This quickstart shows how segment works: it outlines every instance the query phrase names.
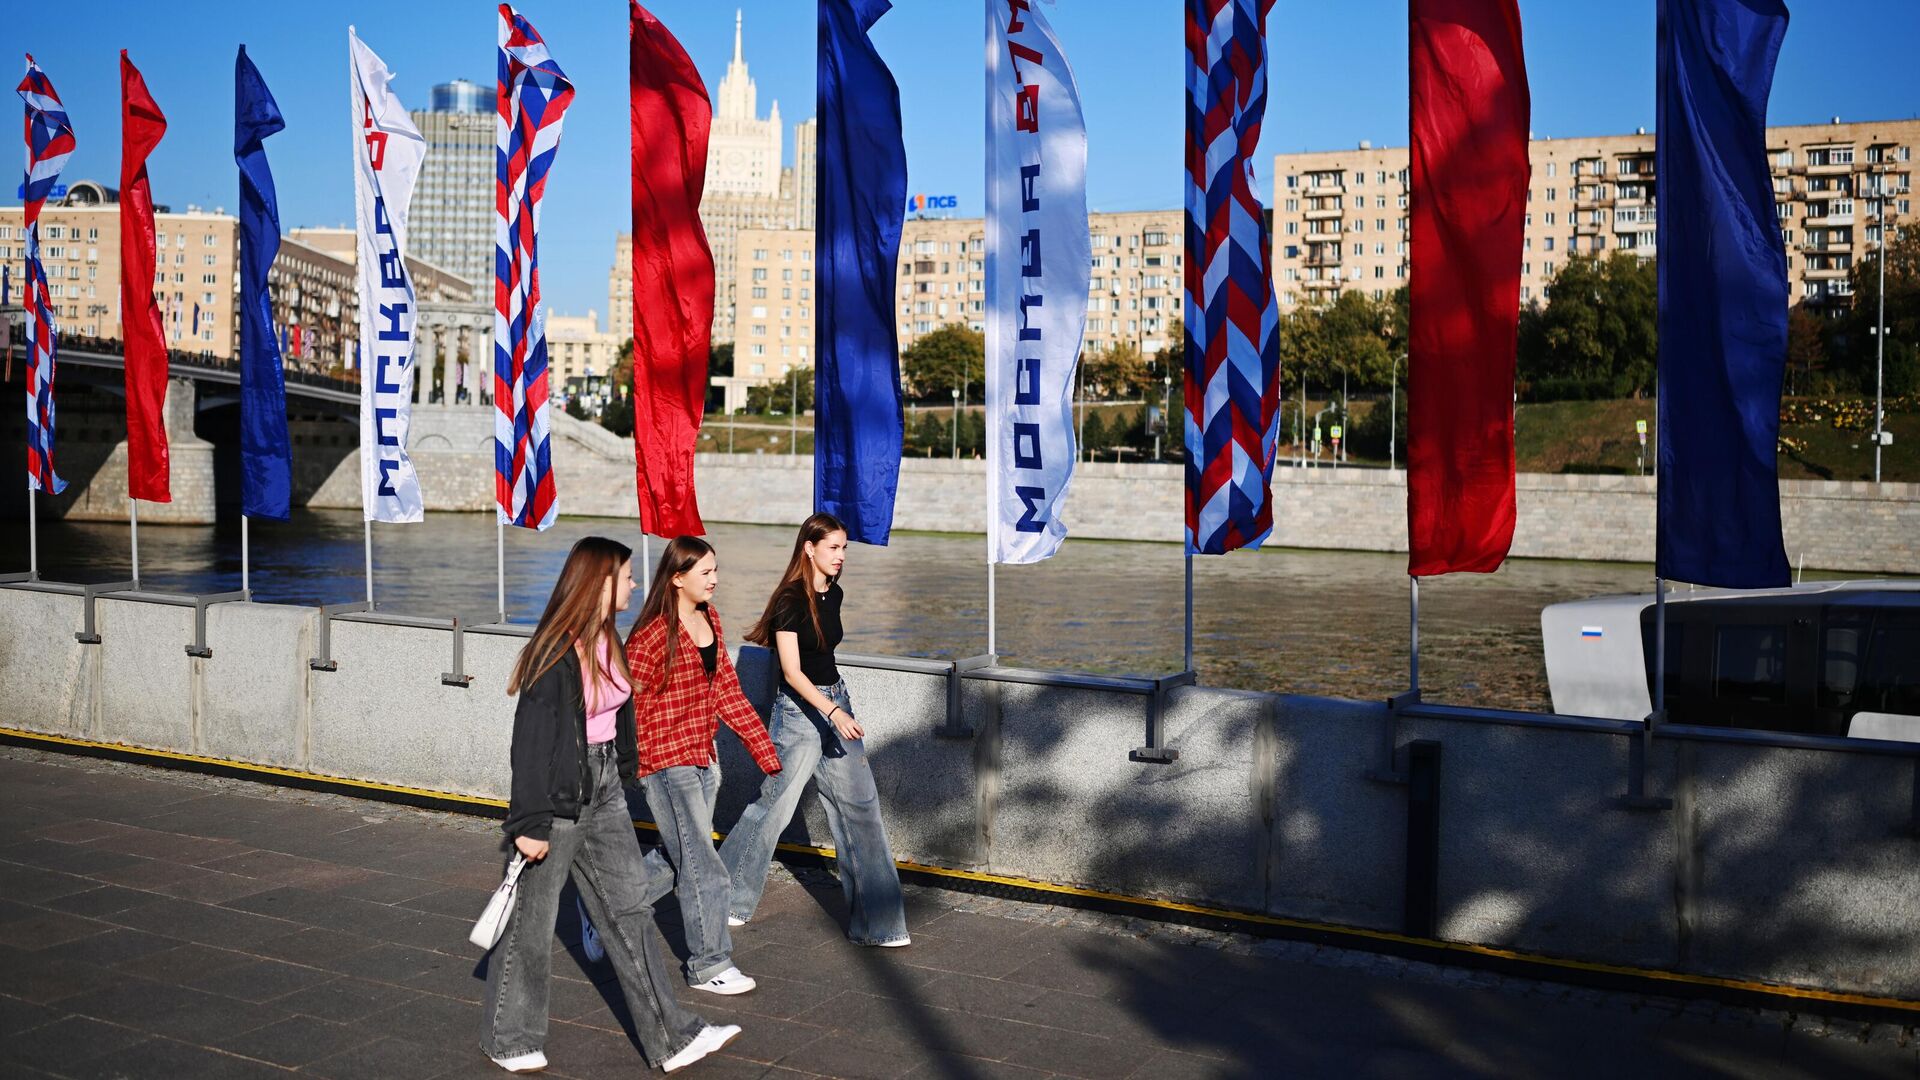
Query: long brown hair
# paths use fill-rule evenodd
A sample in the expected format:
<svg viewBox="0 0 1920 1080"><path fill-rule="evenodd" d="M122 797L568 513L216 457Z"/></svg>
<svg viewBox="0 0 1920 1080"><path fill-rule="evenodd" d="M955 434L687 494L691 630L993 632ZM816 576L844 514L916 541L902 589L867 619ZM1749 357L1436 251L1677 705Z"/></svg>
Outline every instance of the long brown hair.
<svg viewBox="0 0 1920 1080"><path fill-rule="evenodd" d="M639 615L629 633L630 642L656 619L668 620L663 678L671 673L679 637L678 590L671 582L675 576L689 572L704 557L715 552L714 548L701 538L683 534L669 542L659 562Z"/></svg>
<svg viewBox="0 0 1920 1080"><path fill-rule="evenodd" d="M774 624L778 610L790 603L804 603L817 641L824 645L818 609L818 598L812 586L813 565L806 552L807 544L820 542L833 532L846 532L844 524L832 514L817 512L807 518L800 527L789 563L773 592L759 620L745 635L745 640L767 647L773 648Z"/></svg>
<svg viewBox="0 0 1920 1080"><path fill-rule="evenodd" d="M578 642L619 641L611 604L604 616L599 610L603 594L632 555L631 548L601 536L588 536L578 540L570 551L551 596L528 644L521 650L508 684L507 693L516 694L546 673ZM591 664L596 680L611 680L596 646L587 650L587 663Z"/></svg>

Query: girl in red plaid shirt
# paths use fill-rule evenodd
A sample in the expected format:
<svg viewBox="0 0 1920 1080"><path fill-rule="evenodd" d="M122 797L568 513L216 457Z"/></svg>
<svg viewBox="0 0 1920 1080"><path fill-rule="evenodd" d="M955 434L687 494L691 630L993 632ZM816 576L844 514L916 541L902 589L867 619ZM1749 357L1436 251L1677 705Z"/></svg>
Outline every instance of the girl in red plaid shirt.
<svg viewBox="0 0 1920 1080"><path fill-rule="evenodd" d="M765 774L778 774L782 765L765 725L744 694L723 640L719 616L711 601L719 579L715 549L699 538L683 535L668 543L625 649L635 700L640 783L676 870L676 886L689 952L684 973L693 988L727 996L751 991L756 983L732 964L727 915L730 881L712 842L713 816L722 777L715 742L719 722L734 730Z"/></svg>

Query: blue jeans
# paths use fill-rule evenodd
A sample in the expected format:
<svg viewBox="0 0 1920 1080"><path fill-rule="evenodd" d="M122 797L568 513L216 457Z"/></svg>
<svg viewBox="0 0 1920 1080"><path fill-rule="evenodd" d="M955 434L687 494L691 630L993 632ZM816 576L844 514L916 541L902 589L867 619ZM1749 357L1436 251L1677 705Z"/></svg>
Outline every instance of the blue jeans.
<svg viewBox="0 0 1920 1080"><path fill-rule="evenodd" d="M560 893L571 874L613 965L645 1057L655 1065L685 1048L706 1024L678 1003L667 975L669 967L653 940L652 901L664 892L641 857L620 779L617 756L603 743L588 752L594 794L578 820L553 819L547 857L527 864L520 878L517 899L502 937L489 955L481 1048L498 1059L542 1050L548 1030L550 966Z"/></svg>
<svg viewBox="0 0 1920 1080"><path fill-rule="evenodd" d="M877 788L861 740L842 739L824 716L782 687L777 694L769 730L783 764L782 771L763 780L758 799L745 809L718 852L731 882L730 914L749 920L760 901L777 842L795 812L809 776L816 784L833 836L841 881L849 909L848 938L857 944L876 945L908 939L903 896L881 817ZM817 688L843 710L852 711L844 681Z"/></svg>
<svg viewBox="0 0 1920 1080"><path fill-rule="evenodd" d="M725 923L730 881L713 844L713 814L722 779L717 753L710 767L672 766L642 777L640 782L676 874L676 888L689 954L685 970L689 984L706 982L732 966L730 933Z"/></svg>

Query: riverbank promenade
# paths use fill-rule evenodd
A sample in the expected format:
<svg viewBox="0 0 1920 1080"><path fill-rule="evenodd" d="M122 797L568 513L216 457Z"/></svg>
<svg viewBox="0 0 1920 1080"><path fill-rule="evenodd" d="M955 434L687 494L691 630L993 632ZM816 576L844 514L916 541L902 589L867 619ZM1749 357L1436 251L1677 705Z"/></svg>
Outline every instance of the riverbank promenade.
<svg viewBox="0 0 1920 1080"><path fill-rule="evenodd" d="M685 994L709 1020L741 1024L745 1033L723 1052L680 1074L691 1077L1143 1077L1914 1077L1920 1070L1911 1028L1565 987L1286 941L1269 941L909 885L913 946L900 950L857 950L840 937L840 891L826 870L777 871L758 918L736 933L736 959L761 985L743 998ZM503 1076L476 1049L482 959L464 937L498 871L495 822L252 783L13 748L0 754L0 1072L9 1077L268 1077L403 1078ZM610 968L585 962L566 914L556 948L548 1076L641 1075ZM665 948L682 951L674 903L659 905Z"/></svg>

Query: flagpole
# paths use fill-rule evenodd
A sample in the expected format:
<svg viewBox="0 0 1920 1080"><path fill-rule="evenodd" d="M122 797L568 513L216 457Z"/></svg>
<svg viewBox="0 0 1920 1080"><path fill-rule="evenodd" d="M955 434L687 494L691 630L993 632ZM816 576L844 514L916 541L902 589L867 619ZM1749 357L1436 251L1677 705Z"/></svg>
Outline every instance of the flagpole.
<svg viewBox="0 0 1920 1080"><path fill-rule="evenodd" d="M372 519L368 518L364 520L364 556L366 595L369 610L373 610L374 604L373 570Z"/></svg>
<svg viewBox="0 0 1920 1080"><path fill-rule="evenodd" d="M1194 670L1193 570L1193 554L1189 551L1184 554L1184 663L1183 670L1190 672Z"/></svg>
<svg viewBox="0 0 1920 1080"><path fill-rule="evenodd" d="M1410 587L1409 615L1410 619L1410 691L1417 697L1420 691L1419 650L1419 577L1409 575Z"/></svg>
<svg viewBox="0 0 1920 1080"><path fill-rule="evenodd" d="M242 593L247 594L247 599L251 600L250 589L250 578L249 517L243 513L241 519Z"/></svg>
<svg viewBox="0 0 1920 1080"><path fill-rule="evenodd" d="M31 481L28 485L29 535L30 550L29 581L39 581L38 564L37 521L37 493Z"/></svg>
<svg viewBox="0 0 1920 1080"><path fill-rule="evenodd" d="M496 559L497 581L497 598L499 617L502 623L506 623L506 600L504 566L504 523L496 511Z"/></svg>
<svg viewBox="0 0 1920 1080"><path fill-rule="evenodd" d="M135 589L139 589L140 579L138 540L138 517L137 508L138 500L129 496L129 502L130 522L132 579Z"/></svg>

